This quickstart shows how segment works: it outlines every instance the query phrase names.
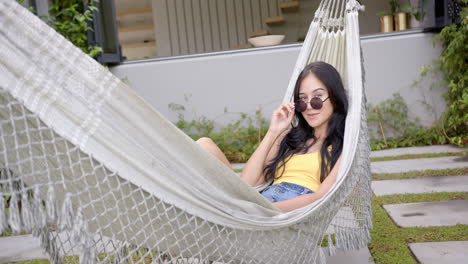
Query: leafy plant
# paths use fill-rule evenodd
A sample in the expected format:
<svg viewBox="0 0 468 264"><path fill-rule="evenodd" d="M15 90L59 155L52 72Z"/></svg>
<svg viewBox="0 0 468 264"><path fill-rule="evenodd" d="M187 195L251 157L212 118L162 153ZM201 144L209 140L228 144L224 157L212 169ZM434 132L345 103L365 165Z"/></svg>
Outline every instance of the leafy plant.
<svg viewBox="0 0 468 264"><path fill-rule="evenodd" d="M258 146L261 140L268 130L268 123L262 115L262 110L261 106L254 114L238 113L240 118L223 126L217 126L215 121L211 120L204 116L197 116L192 120L186 120L185 114L187 110L185 106L179 104L171 103L168 108L172 111L177 112L178 120L175 125L196 141L199 137L210 137L221 148L228 159L232 162L246 162ZM225 114L229 112L225 108ZM186 102L189 100L186 96ZM193 113L196 111L189 111Z"/></svg>
<svg viewBox="0 0 468 264"><path fill-rule="evenodd" d="M377 131L373 131L372 135L379 135L382 140L387 144L387 133L399 135L405 135L408 129L416 128L418 123L409 121L408 112L408 107L403 98L399 93L394 93L392 99L388 99L379 104L374 106L371 104L368 105L368 119L369 123L375 123L377 126Z"/></svg>
<svg viewBox="0 0 468 264"><path fill-rule="evenodd" d="M88 38L87 36L88 30L94 30L87 25L94 20L93 12L98 10L95 4L100 0L81 1L83 0L52 0L49 9L50 16L41 16L41 18L48 22L50 26L83 51L92 57L99 55L103 51L101 47L88 45ZM30 11L36 14L36 10L31 7L27 7ZM18 3L23 4L24 0L17 0Z"/></svg>
<svg viewBox="0 0 468 264"><path fill-rule="evenodd" d="M98 10L95 4L98 0L83 1L81 0L52 0L49 10L51 17L48 19L50 24L54 29L65 37L86 53L92 57L96 56L102 52L102 48L98 46L88 46L87 30L92 30L88 23L93 21L93 12Z"/></svg>
<svg viewBox="0 0 468 264"><path fill-rule="evenodd" d="M392 15L393 16L398 13L400 6L400 4L398 0L390 0L389 3L390 7L390 11L382 11L377 13L378 16Z"/></svg>
<svg viewBox="0 0 468 264"><path fill-rule="evenodd" d="M448 84L448 90L445 96L448 104L447 109L443 116L444 122L444 131L450 143L462 146L468 144L468 44L468 0L459 0L461 8L460 13L460 24L452 24L443 28L440 33L436 36L436 40L440 40L444 48L436 66L443 74Z"/></svg>
<svg viewBox="0 0 468 264"><path fill-rule="evenodd" d="M400 10L407 13L412 14L417 21L421 21L425 13L424 14L424 10L421 14L421 6L416 6L418 7L413 6L409 3L408 2L400 5ZM423 0L422 3L425 9L427 5L427 1L425 0Z"/></svg>
<svg viewBox="0 0 468 264"><path fill-rule="evenodd" d="M468 41L468 0L461 1L460 24L452 24L444 27L438 35L434 39L434 43L439 40L443 47L441 55L434 63L434 65L421 66L420 80L415 81L415 85L429 74L439 80L433 82L430 87L432 89L437 86L440 87L448 87L448 91L444 94L447 104L447 109L440 119L437 128L446 138L447 143L455 144L461 146L466 146L468 143L468 116L467 112L468 108L468 48L466 44ZM438 75L443 74L441 79Z"/></svg>
<svg viewBox="0 0 468 264"><path fill-rule="evenodd" d="M437 122L429 128L421 126L418 119L411 120L408 114L409 109L401 94L395 93L391 99L388 99L375 106L368 104L368 119L371 135L371 149L378 150L387 148L406 147L422 145L443 144L449 143L447 139L439 127Z"/></svg>
<svg viewBox="0 0 468 264"><path fill-rule="evenodd" d="M393 16L394 15L398 12L399 8L399 1L397 0L390 0L389 2L390 8L390 12Z"/></svg>

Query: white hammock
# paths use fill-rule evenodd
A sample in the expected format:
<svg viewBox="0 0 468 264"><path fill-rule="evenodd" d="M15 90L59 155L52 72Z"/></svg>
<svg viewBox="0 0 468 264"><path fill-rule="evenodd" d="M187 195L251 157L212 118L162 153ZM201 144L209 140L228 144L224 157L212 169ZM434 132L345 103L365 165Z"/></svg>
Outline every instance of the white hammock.
<svg viewBox="0 0 468 264"><path fill-rule="evenodd" d="M366 246L370 238L368 230L371 226L369 148L364 105L357 12L361 6L354 0L323 0L312 22L285 96L286 101L291 99L294 83L301 69L310 61L321 60L335 65L344 78L350 104L347 120L342 161L336 184L323 198L305 207L289 213L282 213L230 170L164 118L109 71L87 56L35 16L12 0L0 0L0 232L10 229L15 233L32 230L54 262L93 263L202 263L213 261L232 263L324 263L325 259L320 245L327 229L334 234L335 244L328 235L330 254L335 247L349 250ZM9 210L3 209L9 197Z"/></svg>

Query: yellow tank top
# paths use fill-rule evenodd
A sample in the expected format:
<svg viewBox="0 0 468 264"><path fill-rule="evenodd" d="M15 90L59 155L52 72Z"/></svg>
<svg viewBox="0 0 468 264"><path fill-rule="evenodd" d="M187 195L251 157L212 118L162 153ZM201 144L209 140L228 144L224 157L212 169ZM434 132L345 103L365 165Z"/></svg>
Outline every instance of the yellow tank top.
<svg viewBox="0 0 468 264"><path fill-rule="evenodd" d="M301 154L293 154L289 160L286 163L284 167L284 171L282 175L283 167L277 170L273 184L275 184L283 182L287 182L300 185L309 189L315 192L317 191L321 183L320 180L320 152L313 152L315 153ZM277 178L280 174L281 178Z"/></svg>

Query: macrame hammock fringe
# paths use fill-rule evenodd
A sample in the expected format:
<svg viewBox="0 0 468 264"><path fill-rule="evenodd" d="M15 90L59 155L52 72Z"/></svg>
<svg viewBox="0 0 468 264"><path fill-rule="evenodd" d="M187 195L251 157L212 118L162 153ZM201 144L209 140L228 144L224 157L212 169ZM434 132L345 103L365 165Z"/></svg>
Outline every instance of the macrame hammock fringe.
<svg viewBox="0 0 468 264"><path fill-rule="evenodd" d="M53 263L326 263L325 254L321 246L324 237L328 243L328 254L333 255L337 249L354 250L366 246L370 240L369 230L371 226L369 145L367 131L357 13L361 6L354 0L323 0L316 12L292 75L284 100L291 100L295 80L306 63L319 60L333 64L342 73L350 103L346 126L342 162L335 185L323 198L303 208L283 214L236 175L163 117L119 79L13 0L0 0L0 141L0 233L10 231L14 234L31 231L39 240Z"/></svg>

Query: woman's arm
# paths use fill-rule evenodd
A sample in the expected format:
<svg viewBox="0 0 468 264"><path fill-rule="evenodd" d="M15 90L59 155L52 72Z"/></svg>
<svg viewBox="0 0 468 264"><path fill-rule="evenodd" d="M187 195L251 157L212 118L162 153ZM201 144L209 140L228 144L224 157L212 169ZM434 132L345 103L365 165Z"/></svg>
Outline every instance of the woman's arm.
<svg viewBox="0 0 468 264"><path fill-rule="evenodd" d="M241 174L241 178L252 186L255 186L264 182L261 180L264 179L263 175L263 171L268 153L275 142L278 136L276 133L268 131L259 146L252 155L248 161L243 169Z"/></svg>
<svg viewBox="0 0 468 264"><path fill-rule="evenodd" d="M294 115L294 103L283 103L273 114L269 129L265 136L258 147L247 162L241 174L241 178L251 185L255 186L264 182L263 171L268 158L275 155L274 151L275 147L277 152L276 142L281 135L288 129Z"/></svg>
<svg viewBox="0 0 468 264"><path fill-rule="evenodd" d="M289 131L289 129L287 130L278 136L276 140L271 147L269 152L268 152L267 156L263 165L262 175L261 176L255 185L252 186L257 186L264 183L265 181L264 173L264 169L268 164L272 160L275 158L278 153L281 142L285 136L286 136Z"/></svg>
<svg viewBox="0 0 468 264"><path fill-rule="evenodd" d="M278 153L281 142L288 133L289 133L290 129L287 129L277 137L277 138L270 150L267 156L266 160L265 165L267 165L267 163L274 159Z"/></svg>
<svg viewBox="0 0 468 264"><path fill-rule="evenodd" d="M341 161L341 155L329 174L322 183L317 191L317 192L309 194L302 195L294 198L279 202L273 203L277 208L284 212L288 212L305 206L323 197L330 189L336 181L336 178Z"/></svg>

